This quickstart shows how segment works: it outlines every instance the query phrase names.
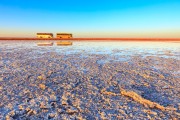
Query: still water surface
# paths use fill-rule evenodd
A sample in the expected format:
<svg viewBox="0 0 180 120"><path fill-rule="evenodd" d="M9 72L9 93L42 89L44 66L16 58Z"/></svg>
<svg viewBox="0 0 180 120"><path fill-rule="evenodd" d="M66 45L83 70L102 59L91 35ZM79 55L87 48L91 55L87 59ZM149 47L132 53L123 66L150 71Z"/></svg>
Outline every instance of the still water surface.
<svg viewBox="0 0 180 120"><path fill-rule="evenodd" d="M22 50L31 49L35 52L41 54L48 52L56 52L60 54L85 54L105 54L119 56L119 55L127 57L132 56L140 55L145 57L148 56L155 56L169 58L174 58L179 60L180 58L180 42L134 42L110 41L85 41L81 42L77 41L74 41L72 46L56 46L56 41L50 41L55 43L54 44L53 46L37 46L37 42L41 42L39 41L0 41L0 51L6 50L7 51L12 52L18 50Z"/></svg>

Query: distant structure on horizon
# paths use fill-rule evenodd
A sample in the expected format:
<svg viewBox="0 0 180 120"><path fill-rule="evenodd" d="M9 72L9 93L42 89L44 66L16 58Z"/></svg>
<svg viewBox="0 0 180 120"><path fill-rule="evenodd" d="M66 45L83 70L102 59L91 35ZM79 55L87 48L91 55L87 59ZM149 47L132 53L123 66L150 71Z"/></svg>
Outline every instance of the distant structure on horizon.
<svg viewBox="0 0 180 120"><path fill-rule="evenodd" d="M73 37L71 33L57 33L56 36L58 38L72 38Z"/></svg>
<svg viewBox="0 0 180 120"><path fill-rule="evenodd" d="M37 33L37 38L53 38L53 33Z"/></svg>

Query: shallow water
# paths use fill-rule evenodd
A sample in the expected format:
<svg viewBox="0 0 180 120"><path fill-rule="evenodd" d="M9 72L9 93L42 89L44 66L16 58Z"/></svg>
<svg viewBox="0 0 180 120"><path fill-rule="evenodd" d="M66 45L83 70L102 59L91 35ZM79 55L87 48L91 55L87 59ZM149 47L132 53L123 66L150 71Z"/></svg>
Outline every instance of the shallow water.
<svg viewBox="0 0 180 120"><path fill-rule="evenodd" d="M178 58L180 55L180 42L123 42L125 41L121 42L111 41L113 42L107 41L94 41L84 41L82 42L74 41L72 46L56 46L55 44L56 41L50 41L55 43L53 44L55 45L51 46L37 46L36 42L41 42L39 41L0 41L0 49L1 51L4 47L5 48L11 52L15 50L18 50L26 48L30 48L38 50L36 51L42 53L55 51L55 52L67 54L80 53L100 54L104 54L121 55L142 55L146 56L151 55L158 55L164 57L168 57L166 58L173 57Z"/></svg>

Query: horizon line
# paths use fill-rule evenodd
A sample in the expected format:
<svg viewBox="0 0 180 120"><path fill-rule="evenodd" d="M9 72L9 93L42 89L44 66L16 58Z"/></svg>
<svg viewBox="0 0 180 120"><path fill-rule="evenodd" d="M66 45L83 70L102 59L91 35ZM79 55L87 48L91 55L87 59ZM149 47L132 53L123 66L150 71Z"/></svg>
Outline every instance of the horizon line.
<svg viewBox="0 0 180 120"><path fill-rule="evenodd" d="M136 41L140 40L139 41L147 40L145 41L156 41L160 40L161 42L161 40L166 41L180 41L180 38L169 38L157 37L159 38L155 37L157 38L153 37L113 37L115 38L109 37L83 37L67 38L44 38L28 37L0 37L0 40L78 40L82 41L91 40L120 40L133 41L137 40Z"/></svg>

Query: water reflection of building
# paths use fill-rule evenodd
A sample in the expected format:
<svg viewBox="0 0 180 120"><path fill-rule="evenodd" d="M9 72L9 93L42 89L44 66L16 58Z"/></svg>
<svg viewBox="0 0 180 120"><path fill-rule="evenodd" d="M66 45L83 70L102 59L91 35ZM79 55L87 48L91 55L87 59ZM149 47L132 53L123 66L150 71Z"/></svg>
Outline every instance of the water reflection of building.
<svg viewBox="0 0 180 120"><path fill-rule="evenodd" d="M72 38L73 37L72 34L68 33L57 33L57 38Z"/></svg>
<svg viewBox="0 0 180 120"><path fill-rule="evenodd" d="M53 38L53 34L51 33L37 33L37 38Z"/></svg>

